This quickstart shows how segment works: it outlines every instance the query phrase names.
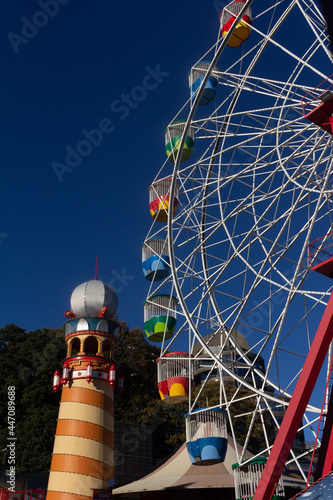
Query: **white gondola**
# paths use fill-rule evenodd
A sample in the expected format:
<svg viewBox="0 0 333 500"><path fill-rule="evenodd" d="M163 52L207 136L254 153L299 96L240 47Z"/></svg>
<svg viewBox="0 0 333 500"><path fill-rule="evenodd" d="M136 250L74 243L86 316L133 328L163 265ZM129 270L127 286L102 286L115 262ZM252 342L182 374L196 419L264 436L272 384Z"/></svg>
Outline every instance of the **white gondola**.
<svg viewBox="0 0 333 500"><path fill-rule="evenodd" d="M267 461L267 457L258 457L243 465L237 463L232 466L234 472L235 486L235 492L236 500L242 500L245 498L249 499L253 497ZM282 476L276 485L272 500L285 500L285 495Z"/></svg>

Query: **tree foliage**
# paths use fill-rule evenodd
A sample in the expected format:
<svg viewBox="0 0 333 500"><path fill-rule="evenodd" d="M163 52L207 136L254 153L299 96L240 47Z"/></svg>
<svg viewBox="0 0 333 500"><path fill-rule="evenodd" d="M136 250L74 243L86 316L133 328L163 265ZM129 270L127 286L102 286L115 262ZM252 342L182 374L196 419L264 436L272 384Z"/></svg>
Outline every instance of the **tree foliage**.
<svg viewBox="0 0 333 500"><path fill-rule="evenodd" d="M156 360L159 354L159 349L153 345L148 343L141 329L137 328L130 330L126 323L121 322L121 330L118 336L118 342L116 347L115 358L118 365L118 371L124 375L124 383L125 389L121 396L116 398L115 411L115 420L130 423L141 423L144 418L144 413L150 402L158 397L156 374Z"/></svg>
<svg viewBox="0 0 333 500"><path fill-rule="evenodd" d="M52 376L56 369L60 369L66 354L66 347L63 329L46 329L29 332L12 324L0 329L0 372L3 380L0 389L0 417L3 424L0 429L0 450L7 448L8 428L7 424L8 408L8 387L15 386L15 433L17 437L16 454L16 473L28 472L44 472L49 471L61 391L55 394L52 389ZM115 353L118 369L124 376L124 392L115 398L115 419L120 422L151 425L152 431L154 458L160 460L174 452L185 440L185 427L184 414L188 411L187 404L168 405L161 402L158 394L156 360L159 355L159 348L148 342L144 334L140 328L129 329L127 323L121 322L121 330ZM233 416L236 436L240 444L244 443L245 428L249 425L254 407L253 399L245 399L229 408ZM210 406L218 404L219 395L218 384L213 382L207 384L198 402L197 407L207 407L207 399ZM256 454L263 446L263 438L259 421L255 423L249 447ZM230 396L236 389L233 383L226 386ZM0 461L6 467L6 456L3 452ZM268 422L267 428L272 430L269 437L273 437L274 429ZM246 393L240 388L239 396ZM194 392L198 391L200 382ZM244 417L236 418L243 413Z"/></svg>
<svg viewBox="0 0 333 500"><path fill-rule="evenodd" d="M0 450L6 449L8 434L8 387L15 386L15 434L17 438L16 453L16 473L28 472L45 472L49 471L54 441L61 391L54 393L52 389L52 375L57 369L61 371L62 363L66 355L66 347L63 330L46 329L29 332L15 325L8 325L0 330L0 372L2 376L2 384L0 390L0 417L3 424L0 430ZM115 395L115 419L121 422L150 425L152 429L154 455L156 459L162 459L169 454L183 442L184 436L183 414L185 410L180 407L168 407L161 402L158 394L156 372L156 360L159 354L159 349L147 341L144 334L140 328L130 329L126 323L122 322L115 355L119 370L125 377L125 389L121 396ZM0 465L7 467L6 453L0 454Z"/></svg>
<svg viewBox="0 0 333 500"><path fill-rule="evenodd" d="M160 460L166 457L181 445L185 439L184 413L188 410L185 405L167 405L161 402L158 394L157 379L157 369L156 360L159 356L160 349L147 341L145 336L140 328L130 329L126 323L121 323L122 328L118 337L119 341L116 348L116 360L118 364L118 370L123 373L125 389L121 396L116 396L115 405L115 420L123 422L149 425L152 427L153 447L154 458Z"/></svg>
<svg viewBox="0 0 333 500"><path fill-rule="evenodd" d="M52 387L52 376L55 370L60 367L66 352L63 330L49 329L37 330L29 333L15 325L11 324L0 330L0 372L2 376L2 382L0 390L0 416L2 424L0 431L0 446L3 451L7 446L9 433L8 426L8 387L15 387L15 425L16 449L16 474L26 471L33 472L45 472L49 470L60 398L60 394L54 394ZM7 460L6 453L3 452L2 459L3 465L6 466Z"/></svg>

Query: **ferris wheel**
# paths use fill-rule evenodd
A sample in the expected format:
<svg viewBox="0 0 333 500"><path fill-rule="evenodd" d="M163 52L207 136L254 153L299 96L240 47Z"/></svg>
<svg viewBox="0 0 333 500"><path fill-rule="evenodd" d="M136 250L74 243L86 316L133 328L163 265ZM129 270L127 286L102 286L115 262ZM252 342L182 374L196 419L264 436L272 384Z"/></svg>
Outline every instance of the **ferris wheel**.
<svg viewBox="0 0 333 500"><path fill-rule="evenodd" d="M225 411L239 463L249 460L248 450L255 426L260 429L263 445L260 453L269 453L271 445L269 424L277 429L291 396L332 289L331 272L314 272L322 249L329 253L332 240L333 190L332 113L333 79L330 75L333 61L323 17L314 0L235 0L221 12L219 33L215 43L192 68L189 75L190 97L182 109L171 121L165 132L167 158L149 188L150 210L154 219L143 246L143 265L145 275L150 284L145 305L145 322L148 339L162 343L159 361L161 398L168 403L189 400L189 416L196 414L198 400L212 380L219 384L219 402L208 409ZM314 442L323 396L319 391L310 401L300 427L300 435ZM305 479L304 463L305 449L302 445L292 448L289 463ZM172 358L178 367L169 377L175 382L171 391L166 381L167 363ZM236 424L245 421L243 448L237 446ZM201 378L201 387L194 398L191 387L193 374ZM182 387L179 370L186 367L189 382ZM243 401L252 401L251 413L244 413ZM227 387L232 380L235 387L231 394Z"/></svg>

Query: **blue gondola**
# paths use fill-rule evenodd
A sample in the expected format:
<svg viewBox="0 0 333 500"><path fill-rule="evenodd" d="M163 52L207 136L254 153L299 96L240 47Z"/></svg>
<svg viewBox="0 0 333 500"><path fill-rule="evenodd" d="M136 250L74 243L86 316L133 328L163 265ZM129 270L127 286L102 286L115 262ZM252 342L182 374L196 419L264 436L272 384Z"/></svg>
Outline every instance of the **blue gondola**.
<svg viewBox="0 0 333 500"><path fill-rule="evenodd" d="M199 88L208 70L211 63L210 61L202 61L194 66L191 70L189 74L189 80L190 92L192 98ZM200 106L206 105L215 99L216 94L215 90L218 84L218 80L216 76L211 75L208 80L206 84L198 104ZM217 66L214 66L213 71L218 71Z"/></svg>
<svg viewBox="0 0 333 500"><path fill-rule="evenodd" d="M170 272L170 265L166 239L159 237L153 237L145 242L142 247L142 266L143 272L145 276L148 281L160 281L168 276Z"/></svg>
<svg viewBox="0 0 333 500"><path fill-rule="evenodd" d="M196 465L210 465L224 461L227 449L226 410L216 409L201 408L185 415L186 423L186 433L187 449L192 463Z"/></svg>

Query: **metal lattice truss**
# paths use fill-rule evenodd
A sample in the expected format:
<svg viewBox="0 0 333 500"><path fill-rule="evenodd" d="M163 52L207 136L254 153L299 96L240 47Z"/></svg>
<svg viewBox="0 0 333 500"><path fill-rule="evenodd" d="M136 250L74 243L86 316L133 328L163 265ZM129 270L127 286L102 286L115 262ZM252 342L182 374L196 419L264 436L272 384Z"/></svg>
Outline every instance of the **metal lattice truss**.
<svg viewBox="0 0 333 500"><path fill-rule="evenodd" d="M252 0L253 24L249 39L238 49L230 48L220 35L211 50L202 57L218 66L213 75L218 79L217 96L213 104L197 107L199 95L189 100L173 120L187 117L184 138L190 125L195 129L194 151L189 160L179 163L181 151L174 165L167 159L155 178L173 177L170 191L171 205L177 181L179 188L179 204L176 214L163 223L154 221L146 238L166 235L172 272L163 281L151 283L147 296L158 293L176 294L179 302L177 330L173 338L162 343L161 357L167 352L188 349L196 361L196 371L207 375L202 387L215 376L220 382L220 406L228 411L232 435L235 420L244 418L245 414L232 415L231 409L242 400L253 399L253 408L243 450L238 459L242 462L255 423L261 422L265 451L270 448L265 415L269 416L279 428L278 407L282 412L289 400L332 288L331 280L310 271L307 255L308 242L330 232L332 225L333 190L332 135L304 118L301 99L331 74L332 58L323 18L316 3L311 0L284 0L274 1ZM301 427L315 433L322 396L310 403ZM300 462L307 451L294 449L291 460L299 464L300 474L305 477ZM226 383L232 379L236 383L234 395L227 396ZM198 400L190 396L189 411L193 410Z"/></svg>

